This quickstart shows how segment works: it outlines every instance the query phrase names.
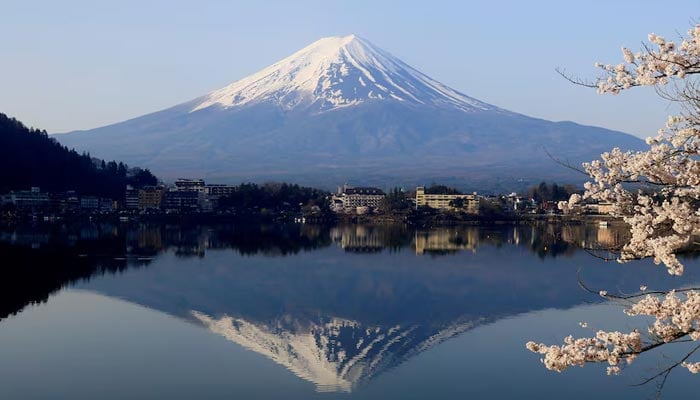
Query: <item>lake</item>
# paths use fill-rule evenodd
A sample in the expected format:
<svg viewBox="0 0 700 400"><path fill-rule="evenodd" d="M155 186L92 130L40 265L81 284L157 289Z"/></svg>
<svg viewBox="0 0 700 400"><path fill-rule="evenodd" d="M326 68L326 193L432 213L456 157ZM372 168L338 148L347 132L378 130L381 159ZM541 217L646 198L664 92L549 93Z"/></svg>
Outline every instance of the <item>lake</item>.
<svg viewBox="0 0 700 400"><path fill-rule="evenodd" d="M97 223L8 228L0 232L2 263L0 285L0 399L145 399L149 398L274 399L448 399L595 398L637 399L655 394L655 385L633 386L683 354L684 346L661 348L639 358L619 376L605 376L605 365L591 365L558 373L546 370L535 355L524 348L528 339L558 345L567 334L585 336L598 329L628 329L646 322L623 315L621 307L583 289L579 282L594 290L636 292L643 283L651 289L666 289L698 282L698 259L685 259L686 275L676 279L648 260L618 265L605 249L619 247L628 237L623 227L596 225L534 225L470 226L417 229L408 226L314 225L202 226ZM675 370L662 392L664 398L695 397L697 379L685 370ZM579 327L584 320L592 329Z"/></svg>

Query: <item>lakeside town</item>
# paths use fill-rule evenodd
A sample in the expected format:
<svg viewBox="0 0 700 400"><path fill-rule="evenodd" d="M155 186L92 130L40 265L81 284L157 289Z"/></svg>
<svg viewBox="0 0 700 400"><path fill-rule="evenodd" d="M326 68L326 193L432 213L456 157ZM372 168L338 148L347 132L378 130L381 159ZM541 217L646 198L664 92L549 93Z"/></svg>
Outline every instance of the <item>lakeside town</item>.
<svg viewBox="0 0 700 400"><path fill-rule="evenodd" d="M209 184L202 179L178 179L171 185L144 185L140 187L126 185L122 196L115 198L83 195L74 190L59 192L47 192L38 187L13 191L0 195L0 217L3 222L30 221L52 222L74 217L117 217L123 221L162 217L256 218L283 221L326 221L346 218L359 218L365 222L390 220L409 222L428 217L441 222L512 220L537 216L559 216L563 214L557 207L558 201L565 200L578 190L572 185L560 186L543 182L524 193L481 195L476 192L463 193L454 188L436 184L407 189L397 187L387 191L374 187L357 187L346 184L337 188L334 193L287 183L268 183L264 184L244 183L239 185ZM583 215L601 215L610 212L611 204L590 202L581 210Z"/></svg>

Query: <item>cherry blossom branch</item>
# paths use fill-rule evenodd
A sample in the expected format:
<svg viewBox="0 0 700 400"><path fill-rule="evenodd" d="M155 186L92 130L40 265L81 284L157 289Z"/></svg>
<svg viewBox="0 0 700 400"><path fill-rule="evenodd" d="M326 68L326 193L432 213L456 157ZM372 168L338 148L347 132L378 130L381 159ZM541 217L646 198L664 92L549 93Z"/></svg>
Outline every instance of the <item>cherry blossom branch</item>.
<svg viewBox="0 0 700 400"><path fill-rule="evenodd" d="M592 180L584 185L584 194L573 194L569 200L558 205L566 213L580 212L582 201L608 202L612 205L611 215L621 218L630 228L630 239L620 250L617 261L624 262L650 257L658 264L663 264L671 275L682 275L684 266L676 256L681 253L698 250L700 231L700 86L692 79L700 73L700 25L695 25L677 44L653 33L648 36L649 44L643 44L641 52L634 54L627 48L622 49L623 62L616 64L595 64L603 73L594 82L572 77L559 68L558 73L571 83L595 89L601 94L616 94L634 87L652 86L658 95L681 104L686 112L676 116L671 116L657 135L646 140L649 147L646 151L624 152L617 148L602 154L601 159L583 164L583 170ZM642 285L638 294L610 294L604 290L595 291L585 285L578 274L579 285L587 291L624 304L626 315L653 317L654 322L647 327L648 339L643 341L641 332L597 331L594 337L582 338L566 337L562 346L552 346L528 341L526 348L541 355L546 368L560 372L571 366L582 366L588 363L608 363L607 374L618 374L624 362L631 363L638 355L666 344L690 341L700 342L700 287L691 287L665 291L648 291ZM671 371L680 365L692 373L700 373L700 362L691 363L687 361L700 348L700 344L679 361L643 382L647 383L661 378L660 388L665 384Z"/></svg>

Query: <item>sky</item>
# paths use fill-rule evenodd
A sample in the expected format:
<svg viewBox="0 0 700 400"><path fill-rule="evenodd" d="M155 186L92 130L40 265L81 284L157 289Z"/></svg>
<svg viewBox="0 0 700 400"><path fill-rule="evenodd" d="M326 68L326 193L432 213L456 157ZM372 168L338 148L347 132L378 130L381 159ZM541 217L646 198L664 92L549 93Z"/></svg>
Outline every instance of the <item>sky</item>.
<svg viewBox="0 0 700 400"><path fill-rule="evenodd" d="M620 63L622 45L637 51L650 32L675 39L698 20L697 1L676 0L672 7L660 7L659 1L438 1L261 1L140 1L122 0L118 2L3 0L0 10L0 112L18 118L26 124L55 133L94 128L146 114L196 98L260 70L320 38L355 33L435 79L470 96L519 113L555 121L566 120L624 131L642 137L653 136L675 109L656 96L652 88L639 88L616 96L596 94L594 90L574 85L555 73L557 67L582 78L595 78L594 62Z"/></svg>

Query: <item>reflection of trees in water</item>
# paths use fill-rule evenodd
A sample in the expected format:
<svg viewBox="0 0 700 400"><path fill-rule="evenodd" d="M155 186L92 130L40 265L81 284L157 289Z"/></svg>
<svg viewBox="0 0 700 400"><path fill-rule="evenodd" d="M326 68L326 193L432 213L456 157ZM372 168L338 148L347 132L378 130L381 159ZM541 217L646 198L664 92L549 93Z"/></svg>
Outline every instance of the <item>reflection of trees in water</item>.
<svg viewBox="0 0 700 400"><path fill-rule="evenodd" d="M172 249L177 257L204 257L207 249L232 249L244 255L262 254L268 256L283 256L330 246L330 240L327 228L309 225L222 225L212 226L194 225L190 226L172 225L149 225L143 224L129 231L129 249L137 250L141 253L147 253L156 254L163 251Z"/></svg>
<svg viewBox="0 0 700 400"><path fill-rule="evenodd" d="M324 247L328 247L331 243L328 228L324 227L307 225L266 225L254 227L228 226L223 229L209 231L210 237L209 248L232 248L244 255L252 255L260 253L267 256L284 256L298 253L302 251L309 251Z"/></svg>
<svg viewBox="0 0 700 400"><path fill-rule="evenodd" d="M522 246L542 258L573 254L577 248L612 247L619 246L628 238L624 227L600 227L592 224L570 225L495 226L491 227L459 226L416 231L404 225L380 225L376 226L346 225L332 227L308 225L203 226L199 225L185 226L153 224L127 225L94 223L76 226L62 225L50 225L38 228L18 228L0 233L0 246L3 256L3 266L0 287L0 319L20 310L28 304L45 301L49 294L72 282L98 274L121 271L128 267L147 264L150 259L170 249L179 257L204 257L207 249L232 249L243 255L286 256L329 246L333 243L349 251L361 252L392 251L413 247L417 254L426 254L437 257L464 251L476 252L482 246L500 247L506 245Z"/></svg>
<svg viewBox="0 0 700 400"><path fill-rule="evenodd" d="M151 259L166 250L173 249L176 255L184 257L197 256L203 257L206 249L233 249L245 255L262 254L269 256L294 254L330 245L330 240L327 229L309 226L282 226L272 227L258 226L245 228L232 226L211 228L206 226L130 225L101 224L95 223L76 226L62 225L50 225L38 227L20 227L0 233L0 253L3 257L0 281L0 320L21 310L28 305L47 301L50 294L69 284L106 273L116 273L131 267L147 265Z"/></svg>
<svg viewBox="0 0 700 400"><path fill-rule="evenodd" d="M48 241L39 248L11 245L0 242L0 252L3 256L0 284L0 320L21 310L27 305L45 302L51 294L69 283L88 279L92 276L122 271L127 268L127 259L125 255L124 236L118 236L107 238L95 238L88 241L78 239L72 246ZM130 266L138 266L147 263L134 260Z"/></svg>

